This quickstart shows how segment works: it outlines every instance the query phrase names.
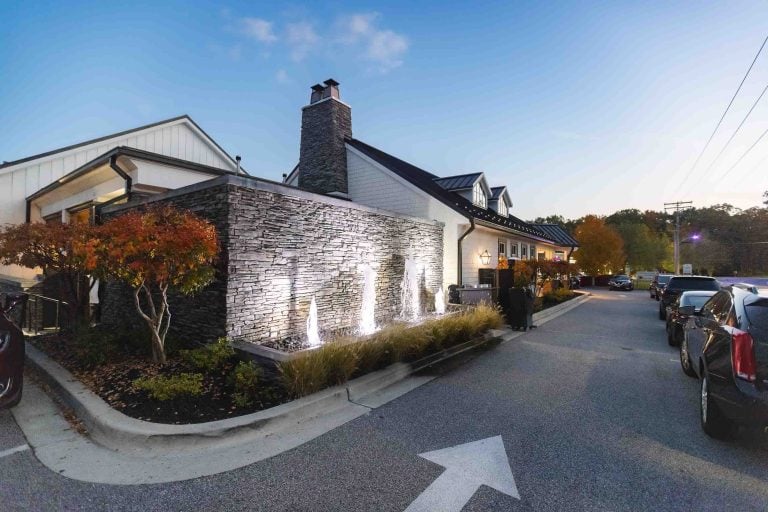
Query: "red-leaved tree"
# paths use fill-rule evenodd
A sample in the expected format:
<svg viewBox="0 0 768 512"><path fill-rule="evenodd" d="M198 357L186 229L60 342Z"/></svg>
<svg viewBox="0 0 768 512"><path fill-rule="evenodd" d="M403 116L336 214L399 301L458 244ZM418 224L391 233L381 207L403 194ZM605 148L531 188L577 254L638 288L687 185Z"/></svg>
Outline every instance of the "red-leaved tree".
<svg viewBox="0 0 768 512"><path fill-rule="evenodd" d="M63 300L70 320L77 324L87 324L89 315L89 292L95 281L88 275L85 263L86 255L73 249L86 243L94 236L94 227L85 223L73 223L69 224L57 223L26 223L8 226L0 232L0 263L7 265L17 265L28 268L44 270L46 278L54 279L58 287L58 299Z"/></svg>
<svg viewBox="0 0 768 512"><path fill-rule="evenodd" d="M78 248L91 271L103 278L120 280L130 285L133 291L133 300L137 312L151 330L153 361L162 364L166 363L165 341L171 321L171 314L168 301L169 288L187 295L195 293L210 283L215 276L214 261L218 253L218 243L216 231L212 224L190 212L167 206L156 206L141 210L134 210L111 219L97 228L97 236Z"/></svg>

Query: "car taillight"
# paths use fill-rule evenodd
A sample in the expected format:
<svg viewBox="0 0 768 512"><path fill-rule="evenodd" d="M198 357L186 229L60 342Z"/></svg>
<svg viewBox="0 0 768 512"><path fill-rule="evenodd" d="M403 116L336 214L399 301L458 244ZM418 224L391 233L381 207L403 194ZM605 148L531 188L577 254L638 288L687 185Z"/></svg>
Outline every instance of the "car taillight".
<svg viewBox="0 0 768 512"><path fill-rule="evenodd" d="M732 350L732 358L734 374L739 378L751 382L756 381L756 364L753 339L749 333L737 329L733 329L731 346Z"/></svg>

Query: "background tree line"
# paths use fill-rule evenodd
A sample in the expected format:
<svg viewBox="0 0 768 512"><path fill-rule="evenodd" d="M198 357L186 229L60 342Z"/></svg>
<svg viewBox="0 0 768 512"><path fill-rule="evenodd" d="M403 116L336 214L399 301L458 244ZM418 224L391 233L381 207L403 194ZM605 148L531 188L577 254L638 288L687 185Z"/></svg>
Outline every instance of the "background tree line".
<svg viewBox="0 0 768 512"><path fill-rule="evenodd" d="M650 270L673 271L674 214L663 211L624 209L607 216L587 215L577 219L566 219L559 214L535 219L534 223L555 223L564 227L579 240L581 247L575 255L579 268L591 275L622 272L627 265L633 270ZM696 273L715 275L768 275L768 191L765 191L763 206L743 210L728 204L718 204L706 207L694 208L681 212L681 263L691 263Z"/></svg>

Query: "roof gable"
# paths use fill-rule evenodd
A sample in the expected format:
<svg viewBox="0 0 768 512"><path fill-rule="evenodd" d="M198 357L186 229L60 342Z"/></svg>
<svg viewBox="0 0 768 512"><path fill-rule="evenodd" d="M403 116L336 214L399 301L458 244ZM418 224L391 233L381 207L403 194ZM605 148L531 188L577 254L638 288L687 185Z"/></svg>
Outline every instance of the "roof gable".
<svg viewBox="0 0 768 512"><path fill-rule="evenodd" d="M348 139L347 144L364 154L382 166L416 186L466 217L490 224L498 228L516 231L527 236L545 241L552 241L540 231L528 223L510 215L505 217L499 215L493 211L476 206L470 201L458 194L445 189L435 181L440 178L432 174L360 141L356 139Z"/></svg>
<svg viewBox="0 0 768 512"><path fill-rule="evenodd" d="M228 170L235 170L237 165L231 156L227 153L187 115L183 115L169 119L82 142L13 161L0 164L0 174L60 159L67 159L67 163L62 163L64 175L95 157L119 146L126 146L138 149Z"/></svg>

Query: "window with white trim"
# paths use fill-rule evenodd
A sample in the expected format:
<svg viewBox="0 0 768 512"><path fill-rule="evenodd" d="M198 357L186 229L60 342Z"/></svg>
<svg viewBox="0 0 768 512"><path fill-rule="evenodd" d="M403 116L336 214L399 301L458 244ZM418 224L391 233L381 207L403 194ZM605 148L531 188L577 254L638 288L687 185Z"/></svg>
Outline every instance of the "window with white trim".
<svg viewBox="0 0 768 512"><path fill-rule="evenodd" d="M498 240L498 255L500 259L503 255L505 257L507 256L506 247L506 242L502 240Z"/></svg>
<svg viewBox="0 0 768 512"><path fill-rule="evenodd" d="M487 208L487 198L482 186L480 182L477 182L473 187L473 202L475 205L483 208Z"/></svg>
<svg viewBox="0 0 768 512"><path fill-rule="evenodd" d="M510 242L510 257L517 258L518 256L518 243L516 242Z"/></svg>
<svg viewBox="0 0 768 512"><path fill-rule="evenodd" d="M505 217L508 215L508 209L503 197L503 196L499 198L498 203L498 214Z"/></svg>
<svg viewBox="0 0 768 512"><path fill-rule="evenodd" d="M523 244L521 246L521 258L525 259L526 257L527 259L527 245Z"/></svg>
<svg viewBox="0 0 768 512"><path fill-rule="evenodd" d="M536 248L534 245L530 245L529 250L529 254L531 259L535 259L536 257Z"/></svg>

